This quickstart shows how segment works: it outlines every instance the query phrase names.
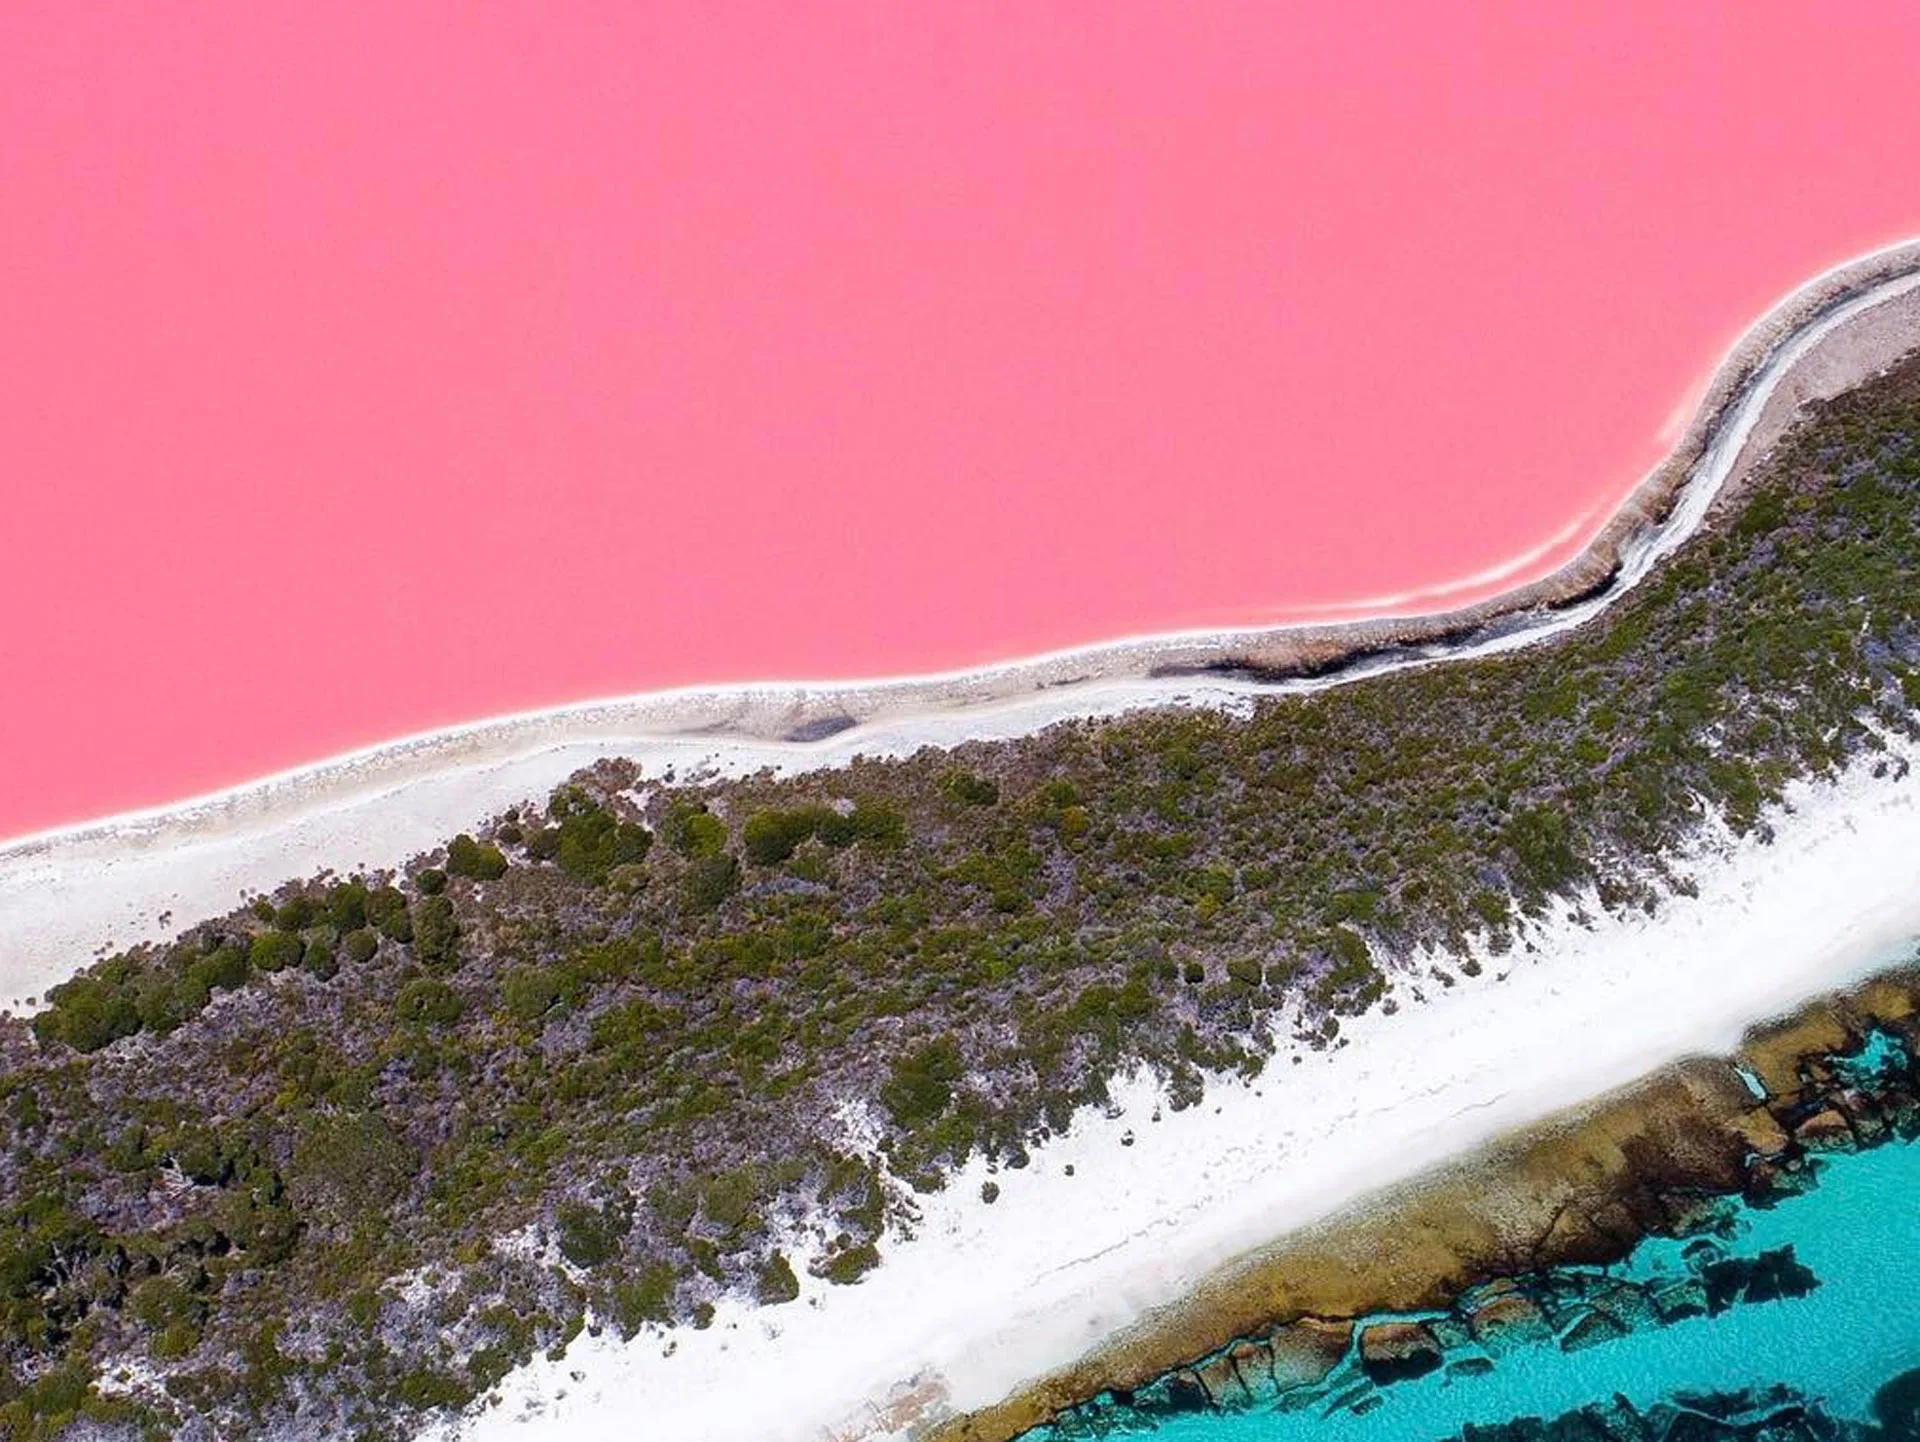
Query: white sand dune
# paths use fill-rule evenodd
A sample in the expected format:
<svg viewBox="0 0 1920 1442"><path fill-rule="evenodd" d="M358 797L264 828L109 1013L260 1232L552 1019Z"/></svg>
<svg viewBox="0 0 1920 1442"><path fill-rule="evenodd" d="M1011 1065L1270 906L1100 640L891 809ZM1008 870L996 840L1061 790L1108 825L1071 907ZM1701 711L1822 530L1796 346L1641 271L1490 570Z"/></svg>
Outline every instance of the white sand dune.
<svg viewBox="0 0 1920 1442"><path fill-rule="evenodd" d="M1215 1083L1201 1107L1153 1120L1158 1095L1145 1076L1115 1088L1119 1115L1084 1113L1024 1171L998 1173L999 1200L983 1204L978 1159L925 1207L916 1237L887 1246L882 1266L854 1289L808 1280L801 1302L770 1310L726 1304L712 1329L635 1339L581 1338L561 1363L540 1361L510 1378L500 1401L462 1433L474 1442L875 1442L946 1406L964 1410L994 1402L1187 1291L1207 1272L1364 1194L1689 1055L1730 1052L1745 1026L1907 958L1920 931L1920 776L1874 778L1868 761L1838 780L1793 787L1772 843L1719 841L1694 862L1698 896L1671 898L1656 916L1549 922L1516 951L1449 989L1403 977L1394 986L1401 1010L1348 1024L1346 1046L1290 1064L1283 1054L1254 1084Z"/></svg>

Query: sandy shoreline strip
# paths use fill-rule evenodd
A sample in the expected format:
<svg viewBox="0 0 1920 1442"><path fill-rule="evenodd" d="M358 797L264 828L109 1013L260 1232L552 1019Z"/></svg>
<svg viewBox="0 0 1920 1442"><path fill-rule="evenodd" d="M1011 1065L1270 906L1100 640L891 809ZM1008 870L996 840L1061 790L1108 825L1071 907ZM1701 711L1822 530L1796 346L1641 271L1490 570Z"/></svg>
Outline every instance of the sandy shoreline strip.
<svg viewBox="0 0 1920 1442"><path fill-rule="evenodd" d="M1738 482L1810 403L1857 386L1920 341L1920 241L1905 241L1830 270L1793 292L1746 332L1714 374L1683 437L1579 556L1553 575L1460 610L1321 625L1173 633L1128 639L976 670L875 682L736 686L661 692L511 716L401 739L175 805L32 835L0 844L0 1006L20 1006L106 947L166 938L174 928L298 875L394 865L491 813L545 792L578 768L610 754L634 758L650 775L807 770L968 740L1025 735L1057 721L1169 704L1236 707L1262 695L1323 687L1384 670L1512 649L1569 629L1599 613L1696 530L1717 496Z"/></svg>
<svg viewBox="0 0 1920 1442"><path fill-rule="evenodd" d="M947 1414L988 1407L1184 1297L1213 1271L1367 1196L1689 1056L1733 1053L1746 1027L1908 960L1920 930L1920 770L1874 776L1871 756L1837 780L1791 786L1771 844L1714 834L1690 862L1698 895L1671 897L1656 917L1555 914L1506 957L1482 955L1483 975L1445 987L1422 973L1396 976L1397 1015L1375 1012L1346 1026L1347 1045L1329 1053L1282 1051L1254 1083L1212 1080L1202 1106L1179 1114L1161 1110L1156 1085L1138 1075L1115 1087L1113 1113L1082 1112L1067 1135L1038 1148L1027 1170L997 1173L998 1201L982 1202L987 1165L976 1157L943 1192L926 1199L916 1237L884 1246L882 1266L854 1289L805 1278L801 1302L773 1310L726 1302L711 1330L646 1335L623 1347L612 1334L578 1340L562 1362L538 1361L507 1379L501 1402L461 1434L484 1442L880 1442Z"/></svg>

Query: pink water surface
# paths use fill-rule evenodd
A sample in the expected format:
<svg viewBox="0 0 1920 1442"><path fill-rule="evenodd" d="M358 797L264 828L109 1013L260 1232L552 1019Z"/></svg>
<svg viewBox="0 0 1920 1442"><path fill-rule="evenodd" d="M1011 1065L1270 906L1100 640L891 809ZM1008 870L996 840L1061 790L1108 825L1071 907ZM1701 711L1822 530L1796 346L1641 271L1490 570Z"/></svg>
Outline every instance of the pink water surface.
<svg viewBox="0 0 1920 1442"><path fill-rule="evenodd" d="M12 4L0 8L0 834L177 797L400 732L528 706L697 680L854 676L953 666L1141 630L1270 618L1484 572L1618 498L1660 453L1662 425L1748 319L1811 272L1920 227L1920 133L1911 108L1920 8L1822 4L1611 4L1576 22L1547 4L670 4Z"/></svg>

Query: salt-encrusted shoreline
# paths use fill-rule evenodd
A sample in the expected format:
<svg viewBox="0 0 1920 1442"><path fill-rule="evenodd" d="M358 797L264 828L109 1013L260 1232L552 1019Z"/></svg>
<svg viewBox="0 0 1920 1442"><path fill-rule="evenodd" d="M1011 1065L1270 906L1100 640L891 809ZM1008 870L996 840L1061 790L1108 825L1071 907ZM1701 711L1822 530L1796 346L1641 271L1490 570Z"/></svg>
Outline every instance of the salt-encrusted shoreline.
<svg viewBox="0 0 1920 1442"><path fill-rule="evenodd" d="M1551 576L1457 611L1320 625L1169 634L1129 639L977 670L869 683L738 686L664 692L502 718L403 739L177 805L25 837L0 846L0 1006L20 1006L107 946L164 938L180 922L227 909L248 892L321 869L390 866L513 802L540 795L578 768L607 755L631 756L649 773L800 771L968 740L1028 734L1056 721L1167 704L1239 706L1260 695L1322 687L1396 668L1512 649L1569 629L1597 615L1696 530L1715 499L1740 481L1812 401L1838 394L1877 374L1920 339L1920 242L1908 241L1831 270L1792 293L1741 338L1715 373L1682 440L1576 559Z"/></svg>
<svg viewBox="0 0 1920 1442"><path fill-rule="evenodd" d="M730 1301L710 1329L637 1339L582 1338L560 1363L540 1361L509 1378L501 1401L465 1430L475 1442L880 1442L948 1414L990 1406L1184 1296L1218 1267L1375 1191L1689 1056L1732 1053L1746 1028L1910 958L1920 921L1920 749L1863 758L1841 778L1795 785L1770 819L1773 841L1711 836L1688 863L1698 894L1670 897L1656 916L1608 917L1594 904L1533 927L1521 946L1468 979L1450 958L1429 958L1393 983L1399 1010L1348 1023L1345 1045L1329 1053L1285 1050L1253 1084L1215 1081L1200 1108L1173 1114L1145 1076L1116 1085L1113 1113L1080 1115L1067 1135L1038 1148L1027 1170L997 1173L998 1200L982 1202L988 1167L978 1157L924 1207L916 1237L887 1245L882 1266L854 1289L807 1280L801 1302L766 1311ZM1454 984L1433 980L1427 963L1445 966Z"/></svg>

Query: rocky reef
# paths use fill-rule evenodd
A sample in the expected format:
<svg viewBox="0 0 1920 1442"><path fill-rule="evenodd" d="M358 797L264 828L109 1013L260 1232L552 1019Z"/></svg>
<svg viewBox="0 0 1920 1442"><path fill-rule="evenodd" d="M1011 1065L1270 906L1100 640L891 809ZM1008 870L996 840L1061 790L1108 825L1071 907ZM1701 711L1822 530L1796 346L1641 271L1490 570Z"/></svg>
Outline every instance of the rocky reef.
<svg viewBox="0 0 1920 1442"><path fill-rule="evenodd" d="M1916 1442L1920 1437L1920 1370L1900 1374L1881 1387L1872 1404L1873 1421L1863 1424L1831 1416L1817 1403L1781 1387L1706 1395L1682 1393L1651 1406L1639 1409L1621 1395L1550 1419L1528 1416L1494 1426L1469 1426L1447 1442Z"/></svg>
<svg viewBox="0 0 1920 1442"><path fill-rule="evenodd" d="M1502 1277L1469 1289L1447 1310L1418 1317L1379 1317L1356 1322L1313 1317L1285 1323L1156 1379L1137 1392L1110 1393L1062 1413L1047 1427L1029 1435L1031 1442L1122 1436L1151 1429L1168 1416L1187 1412L1256 1409L1365 1413L1380 1404L1380 1389L1443 1369L1462 1376L1490 1370L1517 1349L1548 1346L1570 1353L1690 1317L1718 1315L1732 1307L1807 1295L1819 1282L1789 1246L1736 1256L1709 1234L1688 1244L1679 1269L1649 1277L1624 1278L1591 1269L1555 1269L1518 1278ZM1516 1431L1513 1437L1667 1437L1666 1430L1589 1433L1582 1423L1555 1423L1547 1432Z"/></svg>
<svg viewBox="0 0 1920 1442"><path fill-rule="evenodd" d="M1733 1058L1688 1061L1558 1123L1515 1138L1438 1176L1399 1190L1217 1275L1186 1302L1148 1318L1113 1344L998 1409L945 1423L931 1435L945 1442L1056 1442L1145 1432L1176 1413L1257 1410L1366 1413L1396 1384L1444 1369L1462 1375L1491 1369L1520 1348L1584 1349L1687 1318L1808 1294L1820 1281L1786 1246L1742 1255L1731 1246L1740 1207L1764 1207L1816 1185L1821 1157L1920 1136L1920 973L1904 970L1750 1032ZM1683 1400L1642 1414L1618 1400L1557 1418L1470 1429L1471 1442L1655 1439L1920 1437L1920 1432L1858 1431L1788 1397ZM1649 1236L1684 1240L1670 1266L1615 1268Z"/></svg>

